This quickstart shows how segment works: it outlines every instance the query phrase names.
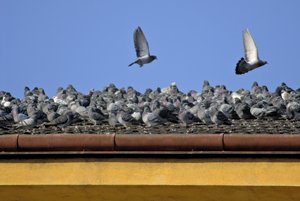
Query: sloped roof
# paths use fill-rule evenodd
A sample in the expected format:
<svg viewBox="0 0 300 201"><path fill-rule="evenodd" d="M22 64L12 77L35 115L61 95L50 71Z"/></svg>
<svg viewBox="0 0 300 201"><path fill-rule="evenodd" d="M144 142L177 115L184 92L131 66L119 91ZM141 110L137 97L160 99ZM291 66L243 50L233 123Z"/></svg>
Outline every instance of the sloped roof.
<svg viewBox="0 0 300 201"><path fill-rule="evenodd" d="M88 122L78 122L69 126L65 128L60 128L55 126L47 127L39 125L32 129L18 129L11 127L7 127L6 129L0 128L0 134L40 134L63 133L73 133L108 134L112 133L121 134L143 134L178 133L184 134L187 133L195 133L193 134L209 133L213 134L218 133L228 133L232 134L236 133L255 134L265 133L266 134L296 134L300 133L300 121L296 120L278 119L253 119L245 120L242 119L238 120L232 120L232 125L214 125L216 124L207 125L200 122L194 123L186 127L180 124L167 124L163 126L157 126L148 128L142 125L135 125L131 127L126 128L122 126L111 127L107 124L97 125L96 126Z"/></svg>

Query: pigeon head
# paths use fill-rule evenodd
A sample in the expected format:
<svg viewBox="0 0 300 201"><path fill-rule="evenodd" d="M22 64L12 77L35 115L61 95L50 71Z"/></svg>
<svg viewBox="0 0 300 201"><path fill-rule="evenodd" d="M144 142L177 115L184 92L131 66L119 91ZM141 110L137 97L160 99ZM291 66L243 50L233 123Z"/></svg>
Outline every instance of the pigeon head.
<svg viewBox="0 0 300 201"><path fill-rule="evenodd" d="M30 91L30 88L27 86L25 86L24 91Z"/></svg>
<svg viewBox="0 0 300 201"><path fill-rule="evenodd" d="M256 87L258 86L258 82L254 81L252 85L252 89L254 87Z"/></svg>
<svg viewBox="0 0 300 201"><path fill-rule="evenodd" d="M143 111L145 112L143 113L147 113L151 112L151 110L149 106L145 106Z"/></svg>

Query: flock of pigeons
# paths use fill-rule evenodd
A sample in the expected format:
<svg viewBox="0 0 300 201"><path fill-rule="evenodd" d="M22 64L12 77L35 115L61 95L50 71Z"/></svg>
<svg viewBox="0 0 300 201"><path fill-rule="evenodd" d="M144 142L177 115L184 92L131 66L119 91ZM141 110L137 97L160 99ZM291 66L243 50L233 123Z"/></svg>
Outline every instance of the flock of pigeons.
<svg viewBox="0 0 300 201"><path fill-rule="evenodd" d="M201 93L191 89L188 93L183 93L179 91L175 82L166 88L146 89L144 93L140 93L132 87L118 89L114 84L110 84L102 90L91 90L88 94L84 94L77 91L72 85L68 85L66 89L59 87L54 97L50 98L46 95L43 89L35 87L32 91L26 86L24 90L24 97L21 99L14 98L9 92L0 91L0 129L18 128L25 129L29 129L39 126L55 126L63 128L79 121L88 121L95 125L108 124L111 126L121 125L127 128L133 125L144 125L148 127L163 125L169 123L180 123L184 126L197 122L201 122L205 124L230 124L235 119L249 119L280 118L300 120L300 89L294 90L289 87L284 83L277 87L275 93L270 93L266 86L259 86L257 82L254 82L250 91L242 89L233 92L226 89L225 85L219 85L214 87L210 86L209 81L204 81ZM244 57L240 59L236 66L236 74L243 74L266 64L267 62L259 59L257 48L249 31L243 31ZM134 43L137 56L136 60L129 65L137 64L141 67L145 64L152 62L157 57L150 54L149 45L142 30L139 26L134 33Z"/></svg>
<svg viewBox="0 0 300 201"><path fill-rule="evenodd" d="M43 89L35 87L32 91L26 86L24 92L24 97L21 99L14 98L9 92L0 91L0 129L30 129L39 126L43 126L47 127L52 126L63 128L79 121L84 121L96 125L108 124L112 126L120 125L126 127L130 127L134 125L144 125L148 127L177 123L187 126L196 122L201 122L205 124L229 124L236 119L266 119L270 118L275 119L280 118L300 120L300 89L294 90L289 87L284 83L277 87L276 91L271 94L266 86L259 86L257 82L254 82L250 91L242 89L233 92L226 89L225 85L211 86L208 81L204 81L201 93L191 89L188 93L180 92L175 83L163 89L159 88L154 90L147 88L144 93L137 92L133 87L123 88L117 88L114 84L110 84L102 90L92 90L87 94L79 93L71 84L65 88L59 87L54 97L50 98L46 95Z"/></svg>
<svg viewBox="0 0 300 201"><path fill-rule="evenodd" d="M243 74L248 72L252 70L267 64L267 62L259 59L258 52L257 48L253 39L248 29L246 29L243 33L243 34L244 56L238 62L235 70L236 74ZM128 65L131 66L136 63L137 64L141 67L145 64L149 63L156 59L157 59L157 57L153 55L150 54L149 47L148 43L144 34L141 28L139 26L134 32L134 44L136 52L137 58L134 62Z"/></svg>

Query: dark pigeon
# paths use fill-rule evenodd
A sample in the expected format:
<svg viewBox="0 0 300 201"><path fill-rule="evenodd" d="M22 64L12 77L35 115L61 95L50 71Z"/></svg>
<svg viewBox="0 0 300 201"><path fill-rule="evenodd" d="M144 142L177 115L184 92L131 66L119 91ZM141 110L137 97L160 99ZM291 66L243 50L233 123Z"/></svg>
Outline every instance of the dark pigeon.
<svg viewBox="0 0 300 201"><path fill-rule="evenodd" d="M163 118L157 113L151 112L150 108L147 105L144 109L142 116L142 119L146 126L149 127L160 125L166 123L166 120Z"/></svg>
<svg viewBox="0 0 300 201"><path fill-rule="evenodd" d="M187 110L186 110L183 108L181 108L178 115L178 118L182 124L186 127L190 124L194 123L195 122L199 121L199 119L192 114L192 113Z"/></svg>

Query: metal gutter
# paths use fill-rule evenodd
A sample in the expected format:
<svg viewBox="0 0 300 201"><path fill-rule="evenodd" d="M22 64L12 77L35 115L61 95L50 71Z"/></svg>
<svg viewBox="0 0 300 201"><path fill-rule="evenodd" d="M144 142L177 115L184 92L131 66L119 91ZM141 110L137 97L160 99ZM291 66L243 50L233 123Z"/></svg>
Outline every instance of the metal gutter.
<svg viewBox="0 0 300 201"><path fill-rule="evenodd" d="M121 134L115 136L115 141L116 147L114 148L118 151L222 151L223 147L222 142L223 134L200 134L202 135L192 134L185 135L181 134L170 134L142 135L138 134L130 135Z"/></svg>
<svg viewBox="0 0 300 201"><path fill-rule="evenodd" d="M248 134L244 135L226 134L227 135L223 135L224 139L224 150L229 151L299 151L300 149L300 135L277 134Z"/></svg>
<svg viewBox="0 0 300 201"><path fill-rule="evenodd" d="M114 150L114 142L115 134L106 135L86 134L81 134L77 135L71 134L53 134L55 135L49 134L51 135L19 135L18 142L18 146L17 150L20 151L110 151Z"/></svg>
<svg viewBox="0 0 300 201"><path fill-rule="evenodd" d="M18 151L18 138L19 134L14 134L10 135L0 135L0 151L5 152L9 152Z"/></svg>
<svg viewBox="0 0 300 201"><path fill-rule="evenodd" d="M33 135L15 134L13 135L0 135L0 154L28 154L32 153L39 154L128 154L215 154L300 154L300 134L208 134L120 134L59 134Z"/></svg>

